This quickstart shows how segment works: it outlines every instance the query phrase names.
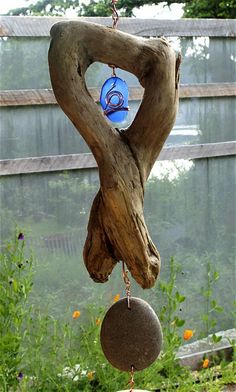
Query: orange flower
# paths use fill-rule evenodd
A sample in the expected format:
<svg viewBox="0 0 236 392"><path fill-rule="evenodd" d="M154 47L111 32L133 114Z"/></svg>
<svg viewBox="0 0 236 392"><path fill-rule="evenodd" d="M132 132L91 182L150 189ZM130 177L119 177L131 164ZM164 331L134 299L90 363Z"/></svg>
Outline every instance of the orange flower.
<svg viewBox="0 0 236 392"><path fill-rule="evenodd" d="M101 322L101 321L98 317L95 322L97 326L99 326Z"/></svg>
<svg viewBox="0 0 236 392"><path fill-rule="evenodd" d="M194 332L192 332L194 331L190 329L186 329L183 334L183 339L186 340L186 341L191 339L192 337Z"/></svg>
<svg viewBox="0 0 236 392"><path fill-rule="evenodd" d="M203 360L203 362L202 366L204 369L208 368L210 360L209 362L209 358L208 360L207 358Z"/></svg>
<svg viewBox="0 0 236 392"><path fill-rule="evenodd" d="M113 299L114 304L116 302L120 299L120 294L116 294L114 298Z"/></svg>
<svg viewBox="0 0 236 392"><path fill-rule="evenodd" d="M76 319L80 317L81 313L79 310L77 310L73 312L73 319Z"/></svg>
<svg viewBox="0 0 236 392"><path fill-rule="evenodd" d="M93 379L94 373L95 372L90 371L92 372L88 372L87 375L88 379L91 380Z"/></svg>

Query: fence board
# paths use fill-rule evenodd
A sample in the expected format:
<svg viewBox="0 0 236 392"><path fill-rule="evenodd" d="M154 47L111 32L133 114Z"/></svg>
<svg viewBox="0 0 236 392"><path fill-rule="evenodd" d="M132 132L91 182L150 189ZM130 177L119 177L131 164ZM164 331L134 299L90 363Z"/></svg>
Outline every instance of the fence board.
<svg viewBox="0 0 236 392"><path fill-rule="evenodd" d="M230 19L184 19L172 20L150 19L121 18L119 24L119 30L135 35L148 37L151 36L159 36L163 35L171 37L176 36L184 36L188 37L197 36L222 37L236 37L236 20ZM4 16L0 18L0 36L25 37L48 37L49 35L50 29L54 23L64 20L72 20L71 18L53 17L44 17L14 16ZM84 17L82 18L73 18L73 20L83 20L108 26L112 25L111 18L96 17L92 18Z"/></svg>
<svg viewBox="0 0 236 392"><path fill-rule="evenodd" d="M58 155L54 156L38 157L14 159L0 160L0 176L9 175L46 172L80 169L86 169L97 168L97 164L92 154L90 153L86 153L84 154ZM236 142L224 142L220 143L214 143L194 145L188 145L173 147L165 147L161 152L158 160L192 159L210 158L236 155Z"/></svg>
<svg viewBox="0 0 236 392"><path fill-rule="evenodd" d="M22 89L24 90L4 90L0 91L0 106L21 106L40 105L55 104L57 103L54 95L52 89L26 89L28 90Z"/></svg>
<svg viewBox="0 0 236 392"><path fill-rule="evenodd" d="M52 89L38 89L32 90L4 90L0 91L0 106L19 106L38 105L42 105L57 104L55 97L53 93ZM181 85L180 88L180 98L209 97L236 96L236 82L234 83L217 83L203 84ZM141 100L143 95L143 87L129 87L129 97L130 101ZM97 88L89 88L90 93L95 101L99 102L100 90Z"/></svg>
<svg viewBox="0 0 236 392"><path fill-rule="evenodd" d="M231 82L233 83L212 83L184 85L180 85L180 98L206 97L215 97L232 96L236 96L236 82Z"/></svg>
<svg viewBox="0 0 236 392"><path fill-rule="evenodd" d="M169 147L163 148L158 159L159 160L164 160L187 159L194 159L215 158L225 156L229 156L236 155L236 140L231 142L210 143L191 145L185 145L177 147Z"/></svg>
<svg viewBox="0 0 236 392"><path fill-rule="evenodd" d="M39 157L23 158L0 160L0 175L22 174L31 173L47 172L68 170L77 169L86 169L93 168L97 167L96 161L91 153L86 153L82 154L77 154L63 155L49 156Z"/></svg>
<svg viewBox="0 0 236 392"><path fill-rule="evenodd" d="M26 90L4 90L0 91L0 106L21 106L40 105L57 104L54 94L52 89L28 89ZM143 88L139 87L130 87L130 100L138 100L142 99L143 92ZM97 88L89 88L89 91L94 100L98 102L100 95L100 90Z"/></svg>

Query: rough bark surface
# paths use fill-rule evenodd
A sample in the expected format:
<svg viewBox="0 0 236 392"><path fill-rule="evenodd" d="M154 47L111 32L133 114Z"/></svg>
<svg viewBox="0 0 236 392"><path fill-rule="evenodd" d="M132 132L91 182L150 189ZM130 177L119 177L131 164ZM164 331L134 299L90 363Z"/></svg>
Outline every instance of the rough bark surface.
<svg viewBox="0 0 236 392"><path fill-rule="evenodd" d="M144 288L153 287L160 270L160 256L148 233L143 214L144 186L153 165L174 123L178 104L178 71L180 63L180 56L176 57L175 53L165 38L145 39L129 35L100 25L79 21L57 22L51 29L52 39L49 52L49 64L51 80L56 99L63 110L73 123L89 146L98 164L100 180L100 189L93 202L88 225L88 233L84 249L84 260L89 273L95 282L105 282L118 261L124 260L134 279ZM135 74L145 90L143 100L133 123L125 131L113 128L99 109L86 88L84 76L89 65L96 61L112 65Z"/></svg>

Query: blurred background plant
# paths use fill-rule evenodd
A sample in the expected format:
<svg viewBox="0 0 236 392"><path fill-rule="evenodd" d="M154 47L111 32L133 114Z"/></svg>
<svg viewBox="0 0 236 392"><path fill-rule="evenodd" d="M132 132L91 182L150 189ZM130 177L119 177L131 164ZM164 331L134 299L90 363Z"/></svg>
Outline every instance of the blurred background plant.
<svg viewBox="0 0 236 392"><path fill-rule="evenodd" d="M24 322L30 309L27 309L27 303L32 286L32 256L26 258L24 250L25 244L23 233L19 232L15 237L14 242L7 244L4 249L4 253L0 253L0 338L0 384L5 388L17 385L17 378L20 373L20 365L25 355L25 351L21 350L23 341L28 331L23 328Z"/></svg>
<svg viewBox="0 0 236 392"><path fill-rule="evenodd" d="M48 313L47 308L42 309L39 302L34 301L35 297L31 291L34 273L37 264L31 255L26 257L29 251L25 249L25 235L18 231L13 242L5 245L0 257L1 296L0 301L0 379L1 391L69 391L107 391L123 389L128 384L129 375L115 369L108 363L103 354L100 345L100 328L106 308L95 303L83 307L78 304L67 308L67 322ZM177 350L183 342L191 339L194 333L191 329L183 331L185 320L180 317L180 309L187 300L176 288L176 281L181 270L172 257L170 264L170 275L167 281L161 280L159 293L154 288L152 294L158 297L158 301L161 305L157 312L160 316L164 335L163 350L158 360L150 367L144 371L135 374L135 384L141 388L153 390L168 391L176 390L176 385L180 391L199 391L199 385L210 384L209 388L213 388L215 382L214 373L205 361L204 375L198 374L198 382L195 386L196 377L187 368L180 366L179 361L176 356ZM231 383L235 376L234 366L222 360L221 373L221 386L225 380ZM119 293L110 298L111 303L119 299ZM212 279L218 280L218 276L215 272ZM217 389L206 389L212 391Z"/></svg>

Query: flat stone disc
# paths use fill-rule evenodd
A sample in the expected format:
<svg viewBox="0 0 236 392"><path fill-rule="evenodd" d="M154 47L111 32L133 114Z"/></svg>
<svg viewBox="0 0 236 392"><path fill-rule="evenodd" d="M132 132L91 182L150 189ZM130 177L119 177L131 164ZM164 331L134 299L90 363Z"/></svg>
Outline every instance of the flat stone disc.
<svg viewBox="0 0 236 392"><path fill-rule="evenodd" d="M131 297L130 303L132 309L128 309L126 297L116 302L107 312L102 323L100 336L102 349L107 360L116 368L123 371L131 371L132 365L136 371L145 369L155 361L161 351L162 341L162 332L160 323L158 318L154 311L148 303L139 298Z"/></svg>

